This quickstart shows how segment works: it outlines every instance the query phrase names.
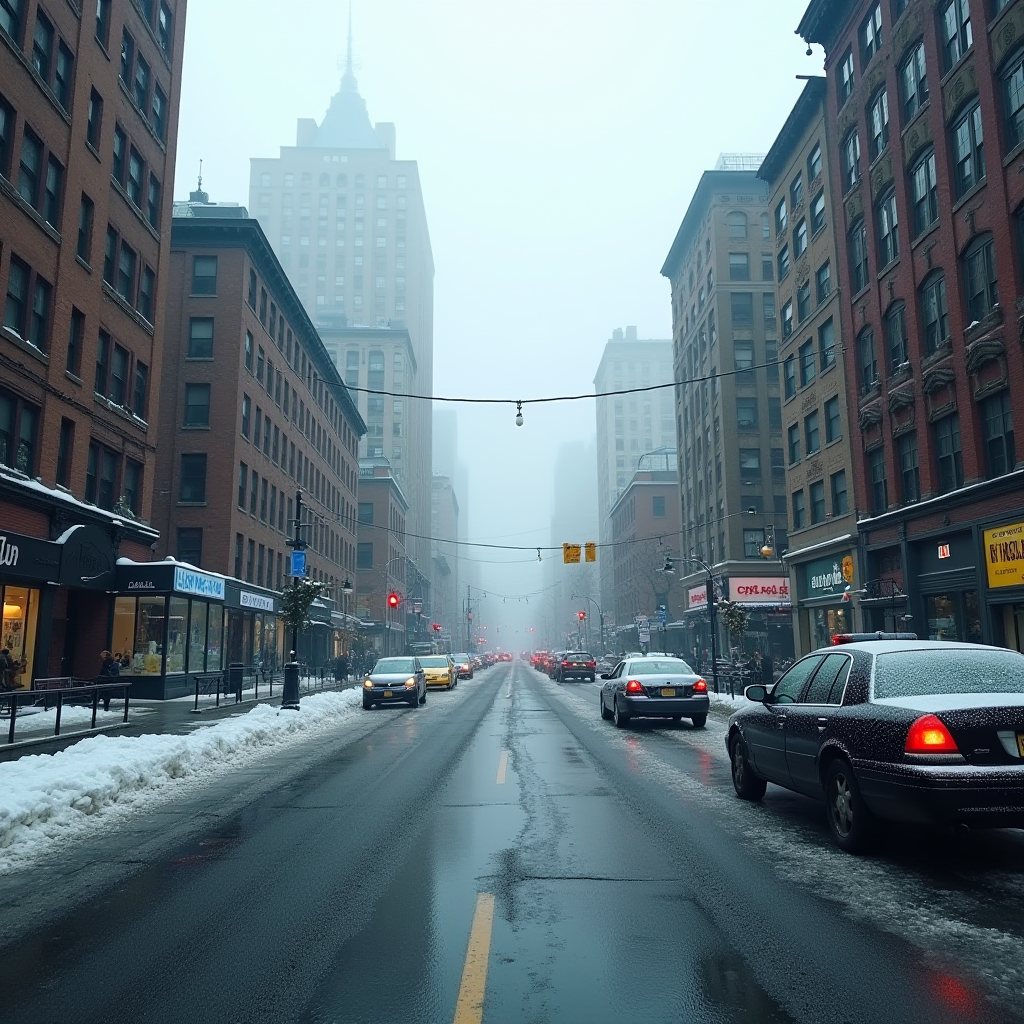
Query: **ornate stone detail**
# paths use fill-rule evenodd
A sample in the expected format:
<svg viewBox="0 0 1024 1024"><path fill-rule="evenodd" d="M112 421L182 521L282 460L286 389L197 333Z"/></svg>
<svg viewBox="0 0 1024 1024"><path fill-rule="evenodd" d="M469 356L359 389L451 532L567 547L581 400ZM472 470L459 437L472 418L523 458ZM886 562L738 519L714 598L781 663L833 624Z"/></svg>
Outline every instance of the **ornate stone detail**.
<svg viewBox="0 0 1024 1024"><path fill-rule="evenodd" d="M906 47L920 35L922 31L921 15L919 11L908 11L895 28L893 34L893 53L901 58Z"/></svg>
<svg viewBox="0 0 1024 1024"><path fill-rule="evenodd" d="M913 407L915 403L915 396L913 384L910 384L902 386L891 392L888 397L888 404L890 411L893 415L904 409Z"/></svg>
<svg viewBox="0 0 1024 1024"><path fill-rule="evenodd" d="M818 403L815 393L811 392L802 396L801 409L801 413L806 413L816 408Z"/></svg>
<svg viewBox="0 0 1024 1024"><path fill-rule="evenodd" d="M859 189L846 199L845 206L847 227L863 215L863 199L861 191Z"/></svg>
<svg viewBox="0 0 1024 1024"><path fill-rule="evenodd" d="M1011 7L1006 13L1004 18L992 34L991 39L993 62L993 67L997 67L1008 54L1019 45L1024 35L1024 7L1015 8Z"/></svg>
<svg viewBox="0 0 1024 1024"><path fill-rule="evenodd" d="M1003 341L997 338L984 338L968 345L966 351L966 369L972 376L977 374L984 366L993 361L1001 359L1005 352L1005 347Z"/></svg>
<svg viewBox="0 0 1024 1024"><path fill-rule="evenodd" d="M871 190L873 202L881 193L894 178L892 152L890 147L877 160L871 171Z"/></svg>
<svg viewBox="0 0 1024 1024"><path fill-rule="evenodd" d="M943 108L945 120L949 122L966 99L978 92L977 80L974 61L973 60L955 72L945 84L942 89Z"/></svg>
<svg viewBox="0 0 1024 1024"><path fill-rule="evenodd" d="M887 70L885 65L888 61L889 54L887 52L883 58L876 61L874 67L864 79L864 88L866 93L869 97L881 86L885 83Z"/></svg>
<svg viewBox="0 0 1024 1024"><path fill-rule="evenodd" d="M940 366L927 371L924 375L922 381L922 389L925 394L931 395L955 383L956 377L955 371L952 367Z"/></svg>
<svg viewBox="0 0 1024 1024"><path fill-rule="evenodd" d="M872 405L871 407L861 410L859 417L859 423L862 433L868 433L873 428L880 426L882 422L882 413L880 408L876 405Z"/></svg>
<svg viewBox="0 0 1024 1024"><path fill-rule="evenodd" d="M933 138L928 116L920 116L912 122L909 130L903 137L904 162L908 165L917 154L921 148L932 142Z"/></svg>
<svg viewBox="0 0 1024 1024"><path fill-rule="evenodd" d="M983 319L969 326L964 333L965 344L969 345L990 335L1002 336L1002 332L997 330L1004 323L1003 310L1001 304L997 304Z"/></svg>

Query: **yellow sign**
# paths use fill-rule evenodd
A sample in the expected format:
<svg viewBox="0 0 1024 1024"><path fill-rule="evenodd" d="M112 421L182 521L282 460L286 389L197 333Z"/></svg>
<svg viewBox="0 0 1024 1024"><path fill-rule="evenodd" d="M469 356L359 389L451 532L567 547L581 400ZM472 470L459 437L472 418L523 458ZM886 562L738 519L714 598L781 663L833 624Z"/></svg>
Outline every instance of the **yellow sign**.
<svg viewBox="0 0 1024 1024"><path fill-rule="evenodd" d="M848 555L843 558L842 565L842 575L846 583L852 583L854 575L854 563L852 557Z"/></svg>
<svg viewBox="0 0 1024 1024"><path fill-rule="evenodd" d="M580 563L581 559L581 545L577 544L563 543L563 562L566 564Z"/></svg>
<svg viewBox="0 0 1024 1024"><path fill-rule="evenodd" d="M1019 585L1024 584L1024 522L1022 522L990 530L985 530L983 534L988 581L988 585L993 588Z"/></svg>
<svg viewBox="0 0 1024 1024"><path fill-rule="evenodd" d="M585 562L596 562L597 559L596 542L587 542L585 545Z"/></svg>

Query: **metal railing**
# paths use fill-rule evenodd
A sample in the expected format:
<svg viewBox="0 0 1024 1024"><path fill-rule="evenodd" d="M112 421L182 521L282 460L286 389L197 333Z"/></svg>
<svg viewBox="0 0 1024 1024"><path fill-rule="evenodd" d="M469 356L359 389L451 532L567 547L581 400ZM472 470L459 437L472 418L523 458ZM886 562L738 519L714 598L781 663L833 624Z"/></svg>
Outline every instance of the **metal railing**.
<svg viewBox="0 0 1024 1024"><path fill-rule="evenodd" d="M85 680L75 680L72 676L35 679L33 689L7 691L0 694L0 717L9 716L8 743L14 744L19 706L41 706L48 711L52 705L57 709L53 736L60 736L62 712L65 702L79 704L85 699L91 702L91 720L90 729L95 729L99 703L102 698L107 706L115 691L121 691L124 699L123 723L128 723L130 681L97 683Z"/></svg>
<svg viewBox="0 0 1024 1024"><path fill-rule="evenodd" d="M194 690L194 703L193 712L200 713L199 701L200 695L215 696L214 707L220 707L222 694L225 701L232 695L236 704L246 699L243 695L248 691L252 692L251 700L259 701L261 688L265 686L267 699L273 697L275 683L283 689L284 677L284 667L269 667L265 665L248 665L244 666L231 666L219 672L193 674ZM333 660L314 667L300 661L300 693L310 693L332 688L344 689L355 684L347 679L338 681L335 677Z"/></svg>

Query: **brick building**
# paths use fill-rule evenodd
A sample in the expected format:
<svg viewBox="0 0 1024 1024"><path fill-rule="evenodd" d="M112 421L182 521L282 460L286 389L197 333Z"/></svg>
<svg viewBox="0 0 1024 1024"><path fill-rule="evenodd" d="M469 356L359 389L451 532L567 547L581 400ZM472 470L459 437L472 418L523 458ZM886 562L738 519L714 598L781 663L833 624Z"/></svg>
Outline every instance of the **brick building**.
<svg viewBox="0 0 1024 1024"><path fill-rule="evenodd" d="M155 474L155 398L159 389L173 180L186 0L97 1L85 5L50 0L5 0L0 6L0 281L5 296L0 334L0 521L8 554L0 578L4 643L25 661L20 684L40 676L96 673L99 651L109 643L115 558L149 559L158 534L149 524Z"/></svg>
<svg viewBox="0 0 1024 1024"><path fill-rule="evenodd" d="M775 250L769 218L767 185L756 176L763 158L725 155L716 169L703 174L660 272L671 282L675 381L684 382L676 388L679 478L682 501L682 545L672 556L700 558L714 568L721 585L720 597L744 601L753 612L747 634L751 647L769 648L776 657L789 657L793 649L787 571L777 554L788 546L786 535L787 506L778 359L775 268L793 254ZM690 628L686 649L710 647L704 572L696 562L682 562L687 598L686 615ZM774 534L772 558L761 554ZM771 581L751 585L754 577Z"/></svg>
<svg viewBox="0 0 1024 1024"><path fill-rule="evenodd" d="M358 543L356 589L356 615L364 623L375 652L384 656L405 653L407 637L412 638L415 620L414 603L423 600L409 584L407 575L406 520L410 506L386 459L366 459L359 462ZM395 593L399 599L397 606L391 608L387 597Z"/></svg>
<svg viewBox="0 0 1024 1024"><path fill-rule="evenodd" d="M357 454L364 423L259 225L242 207L209 204L204 193L194 192L190 203L176 204L172 231L163 380L159 408L162 441L157 462L159 484L154 499L154 523L161 532L160 553L269 591L279 591L289 583L289 539L295 536L295 492L302 491L302 539L307 543L307 575L327 585L327 610L301 638L299 654L316 663L335 654L330 609L342 606L341 584L356 573ZM226 644L247 665L259 649L283 657L284 636L234 638L229 624ZM239 616L237 629L256 629L249 625Z"/></svg>
<svg viewBox="0 0 1024 1024"><path fill-rule="evenodd" d="M860 536L867 577L860 602L868 629L906 623L921 636L1024 646L1024 500L1024 472L1012 425L1024 418L1024 351L1021 344L1024 182L1019 170L1024 149L1024 48L1023 0L917 0L813 0L803 16L798 33L826 49L829 119L836 127L831 164L836 226L846 237L839 256L850 409L856 413L852 438Z"/></svg>
<svg viewBox="0 0 1024 1024"><path fill-rule="evenodd" d="M782 424L789 509L788 551L783 558L789 569L795 649L800 654L828 644L833 635L852 631L852 603L848 593L865 577L856 569L857 536L841 309L842 292L836 282L836 239L829 164L834 158L827 115L826 79L810 78L757 173L767 182L777 264L776 303L781 323L779 357L783 366Z"/></svg>

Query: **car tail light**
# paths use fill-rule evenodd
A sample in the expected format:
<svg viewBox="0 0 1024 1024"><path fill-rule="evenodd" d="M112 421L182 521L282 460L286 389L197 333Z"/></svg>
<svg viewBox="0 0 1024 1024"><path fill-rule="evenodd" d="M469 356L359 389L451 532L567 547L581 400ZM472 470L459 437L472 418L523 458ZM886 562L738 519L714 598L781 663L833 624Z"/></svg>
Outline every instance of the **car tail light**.
<svg viewBox="0 0 1024 1024"><path fill-rule="evenodd" d="M910 727L905 746L905 754L958 754L959 750L951 734L943 722L935 714L928 714L917 719Z"/></svg>
<svg viewBox="0 0 1024 1024"><path fill-rule="evenodd" d="M563 668L571 667L571 663L567 660L563 660L562 665Z"/></svg>
<svg viewBox="0 0 1024 1024"><path fill-rule="evenodd" d="M831 645L836 646L852 642L853 638L851 634L836 634L831 639Z"/></svg>
<svg viewBox="0 0 1024 1024"><path fill-rule="evenodd" d="M698 679L693 685L693 691L696 693L707 693L707 682L703 679Z"/></svg>
<svg viewBox="0 0 1024 1024"><path fill-rule="evenodd" d="M627 693L637 693L635 694L643 693L643 688L641 683L637 680L633 679L628 681L625 688Z"/></svg>
<svg viewBox="0 0 1024 1024"><path fill-rule="evenodd" d="M594 661L588 661L585 665L589 668L596 668L596 662Z"/></svg>

